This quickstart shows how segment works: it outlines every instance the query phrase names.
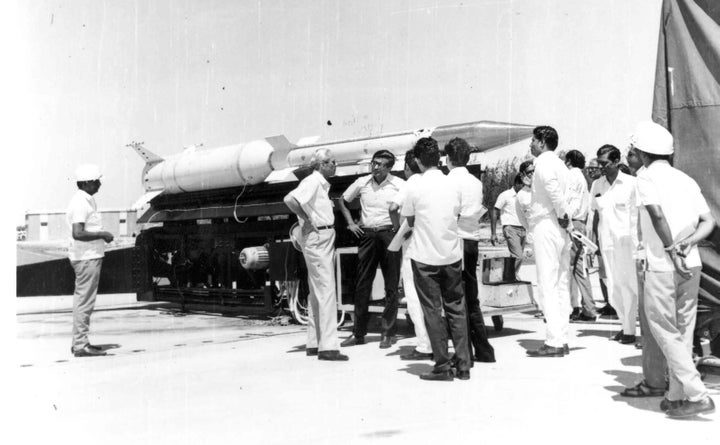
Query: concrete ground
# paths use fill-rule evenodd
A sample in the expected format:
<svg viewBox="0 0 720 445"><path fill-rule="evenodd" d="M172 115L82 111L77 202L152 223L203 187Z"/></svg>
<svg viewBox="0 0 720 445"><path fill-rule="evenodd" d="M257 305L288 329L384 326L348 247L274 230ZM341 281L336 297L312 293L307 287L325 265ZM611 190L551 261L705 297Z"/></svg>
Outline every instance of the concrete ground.
<svg viewBox="0 0 720 445"><path fill-rule="evenodd" d="M511 443L641 443L650 438L666 443L718 443L720 412L686 421L668 419L658 408L661 398L627 399L617 393L640 380L640 349L607 340L618 329L617 320L603 320L595 324L572 324L571 354L563 358L528 358L524 351L541 345L544 334L543 321L530 314L506 314L504 330L490 333L498 361L493 364L476 363L469 381L425 382L417 376L431 369L431 362L404 362L398 356L412 350L414 339L403 321L400 340L389 350L378 349L378 331L368 336L370 343L342 350L350 356L350 362L321 362L304 354L304 326L280 325L256 318L190 314L180 316L168 305L136 303L133 295L101 295L92 320L91 341L108 349L107 357L75 358L70 355L71 297L17 298L17 339L13 367L12 413L8 423L22 443L124 444L309 443L438 443L500 441ZM720 404L720 378L709 375L705 381L716 401ZM341 339L349 335L348 327L342 327Z"/></svg>

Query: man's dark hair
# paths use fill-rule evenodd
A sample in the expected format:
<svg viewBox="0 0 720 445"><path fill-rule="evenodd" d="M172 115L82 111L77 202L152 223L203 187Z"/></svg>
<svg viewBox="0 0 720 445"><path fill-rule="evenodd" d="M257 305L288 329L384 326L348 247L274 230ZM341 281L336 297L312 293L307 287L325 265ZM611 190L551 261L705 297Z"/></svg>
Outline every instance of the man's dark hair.
<svg viewBox="0 0 720 445"><path fill-rule="evenodd" d="M440 155L438 145L436 140L430 137L421 138L415 143L414 150L415 157L424 167L429 168L436 167L439 165Z"/></svg>
<svg viewBox="0 0 720 445"><path fill-rule="evenodd" d="M597 151L597 156L598 158L606 154L608 155L608 160L613 162L620 161L621 154L619 149L613 145L609 144L602 145Z"/></svg>
<svg viewBox="0 0 720 445"><path fill-rule="evenodd" d="M538 126L533 129L533 136L539 141L544 144L549 150L554 151L557 147L559 139L558 133L553 127L547 126Z"/></svg>
<svg viewBox="0 0 720 445"><path fill-rule="evenodd" d="M533 165L533 160L528 160L523 162L522 162L519 167L519 173L521 174L525 174L529 166Z"/></svg>
<svg viewBox="0 0 720 445"><path fill-rule="evenodd" d="M516 174L514 180L514 185L524 185L522 174Z"/></svg>
<svg viewBox="0 0 720 445"><path fill-rule="evenodd" d="M467 165L470 156L471 150L470 146L464 139L456 137L451 140L445 145L444 150L452 164L455 166L461 167Z"/></svg>
<svg viewBox="0 0 720 445"><path fill-rule="evenodd" d="M576 168L583 169L585 166L585 157L581 151L575 150L570 150L565 156L565 161L570 163L571 166Z"/></svg>
<svg viewBox="0 0 720 445"><path fill-rule="evenodd" d="M417 163L417 160L415 156L414 149L409 149L405 155L405 164L409 170L416 174L421 173L420 169Z"/></svg>
<svg viewBox="0 0 720 445"><path fill-rule="evenodd" d="M382 159L386 161L388 169L391 169L394 165L396 159L393 153L387 150L383 149L378 151L373 154L372 160L378 159Z"/></svg>

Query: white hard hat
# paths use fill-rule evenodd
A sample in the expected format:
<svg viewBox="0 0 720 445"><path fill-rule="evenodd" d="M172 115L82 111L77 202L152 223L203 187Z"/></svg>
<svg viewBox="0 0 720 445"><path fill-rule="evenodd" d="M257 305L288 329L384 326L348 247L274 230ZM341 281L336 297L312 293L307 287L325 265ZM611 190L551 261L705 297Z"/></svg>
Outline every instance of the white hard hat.
<svg viewBox="0 0 720 445"><path fill-rule="evenodd" d="M83 181L91 181L101 179L102 175L98 166L94 164L81 164L75 171L76 181L80 182Z"/></svg>
<svg viewBox="0 0 720 445"><path fill-rule="evenodd" d="M632 146L644 152L659 155L672 155L674 151L673 144L673 137L667 129L656 123L651 121L644 121L637 124L635 131L630 137Z"/></svg>

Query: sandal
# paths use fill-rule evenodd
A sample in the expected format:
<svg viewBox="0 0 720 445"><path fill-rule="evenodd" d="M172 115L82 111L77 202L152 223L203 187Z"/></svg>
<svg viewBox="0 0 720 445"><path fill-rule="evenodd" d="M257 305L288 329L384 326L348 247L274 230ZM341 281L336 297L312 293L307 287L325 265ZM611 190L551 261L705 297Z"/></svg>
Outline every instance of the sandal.
<svg viewBox="0 0 720 445"><path fill-rule="evenodd" d="M625 397L633 397L637 398L642 397L659 397L665 395L665 389L654 388L647 385L644 380L634 386L630 388L626 388L622 391L621 395Z"/></svg>

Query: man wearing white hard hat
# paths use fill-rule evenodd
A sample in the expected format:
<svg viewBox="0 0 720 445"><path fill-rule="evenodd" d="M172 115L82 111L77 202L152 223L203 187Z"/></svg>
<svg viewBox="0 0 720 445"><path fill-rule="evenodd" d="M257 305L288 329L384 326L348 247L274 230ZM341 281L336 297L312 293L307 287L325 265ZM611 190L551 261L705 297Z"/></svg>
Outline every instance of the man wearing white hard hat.
<svg viewBox="0 0 720 445"><path fill-rule="evenodd" d="M88 338L90 319L95 304L102 263L104 257L105 243L113 242L114 236L102 228L102 221L93 197L98 191L101 185L100 180L102 176L98 167L93 164L83 164L77 168L75 174L78 190L73 197L67 209L67 221L71 228L71 237L68 256L76 275L73 302L73 336L71 350L74 356L79 357L107 355L101 348L90 344Z"/></svg>
<svg viewBox="0 0 720 445"><path fill-rule="evenodd" d="M639 123L630 141L646 168L639 172L637 186L641 233L646 259L644 290L644 309L650 331L667 361L669 388L659 407L671 417L687 417L715 411L714 404L692 360L692 343L696 317L701 264L697 243L710 235L715 226L715 221L697 183L686 174L672 167L669 162L673 149L673 136L660 125L649 121Z"/></svg>

